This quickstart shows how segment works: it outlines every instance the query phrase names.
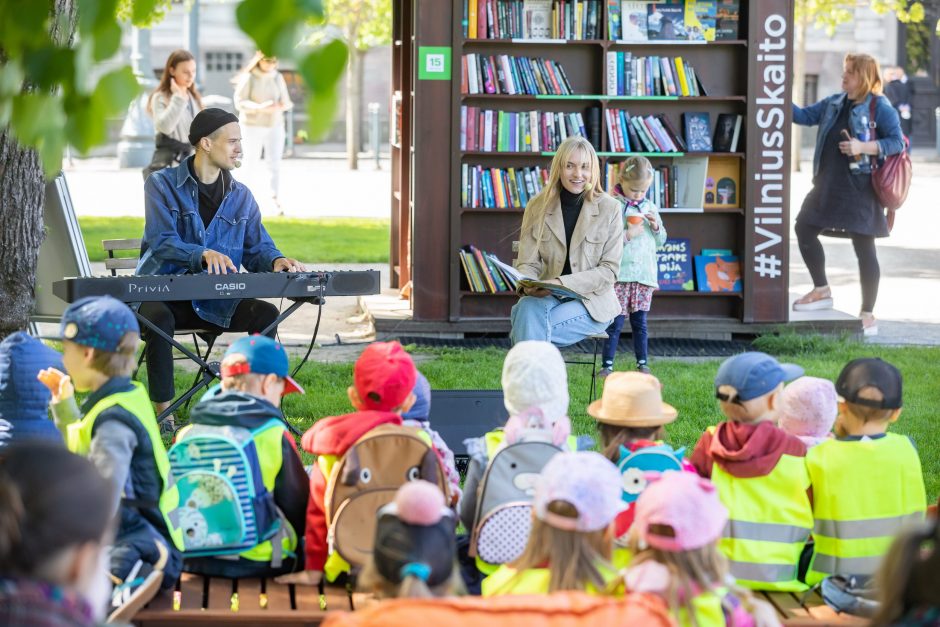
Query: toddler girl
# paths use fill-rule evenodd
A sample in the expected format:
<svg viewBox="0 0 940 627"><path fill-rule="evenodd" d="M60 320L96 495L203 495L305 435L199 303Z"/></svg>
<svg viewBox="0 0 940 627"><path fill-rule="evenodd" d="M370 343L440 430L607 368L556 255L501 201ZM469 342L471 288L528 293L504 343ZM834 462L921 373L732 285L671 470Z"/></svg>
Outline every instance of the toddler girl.
<svg viewBox="0 0 940 627"><path fill-rule="evenodd" d="M805 376L797 379L785 387L781 395L780 410L778 417L778 426L788 433L797 437L810 448L832 437L832 428L838 413L838 401L835 387L832 382L820 378Z"/></svg>
<svg viewBox="0 0 940 627"><path fill-rule="evenodd" d="M728 572L727 563L717 546L729 516L712 482L691 473L668 472L653 480L638 500L631 536L631 546L634 552L633 561L624 576L628 591L659 594L667 601L679 626L732 625L739 627L779 625L775 611L766 604L754 599L749 592L737 587Z"/></svg>
<svg viewBox="0 0 940 627"><path fill-rule="evenodd" d="M608 337L602 353L603 365L600 376L605 377L611 373L622 328L627 317L630 321L637 367L640 372L649 373L647 343L647 313L650 309L653 291L658 288L656 250L665 243L667 236L656 206L646 195L653 179L653 169L647 158L641 156L628 157L622 166L618 183L611 194L623 203L622 209L624 220L624 247L618 276L614 289L621 306L621 314L616 317L607 330Z"/></svg>

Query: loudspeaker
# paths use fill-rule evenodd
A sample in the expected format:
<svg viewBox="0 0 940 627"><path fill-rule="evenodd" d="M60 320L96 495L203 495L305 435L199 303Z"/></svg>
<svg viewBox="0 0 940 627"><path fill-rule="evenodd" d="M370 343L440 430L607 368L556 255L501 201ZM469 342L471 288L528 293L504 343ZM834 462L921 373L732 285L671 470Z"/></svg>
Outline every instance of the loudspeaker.
<svg viewBox="0 0 940 627"><path fill-rule="evenodd" d="M459 471L464 475L469 459L464 440L475 437L481 437L487 432L504 425L509 416L504 406L502 390L432 390L429 421L432 429L438 432L454 453Z"/></svg>

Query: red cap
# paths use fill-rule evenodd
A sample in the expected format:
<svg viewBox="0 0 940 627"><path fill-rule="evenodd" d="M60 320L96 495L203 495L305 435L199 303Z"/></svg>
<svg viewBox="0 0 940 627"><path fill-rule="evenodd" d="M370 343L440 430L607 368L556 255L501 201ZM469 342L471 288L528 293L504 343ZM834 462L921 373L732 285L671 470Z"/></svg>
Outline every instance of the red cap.
<svg viewBox="0 0 940 627"><path fill-rule="evenodd" d="M355 363L353 376L355 388L365 408L371 410L388 411L400 406L412 391L416 380L416 369L412 360L397 341L391 342L374 342L366 348Z"/></svg>

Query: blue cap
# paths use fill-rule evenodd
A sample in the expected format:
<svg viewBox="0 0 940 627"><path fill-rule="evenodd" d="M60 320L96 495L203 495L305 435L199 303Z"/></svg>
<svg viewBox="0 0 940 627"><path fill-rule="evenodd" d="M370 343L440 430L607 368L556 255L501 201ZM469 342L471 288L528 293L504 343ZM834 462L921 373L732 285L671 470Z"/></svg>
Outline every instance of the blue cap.
<svg viewBox="0 0 940 627"><path fill-rule="evenodd" d="M61 338L85 346L108 352L116 352L124 335L129 332L140 333L139 325L134 314L127 305L110 296L92 296L77 300L68 307L62 317L60 331Z"/></svg>
<svg viewBox="0 0 940 627"><path fill-rule="evenodd" d="M52 367L63 370L61 355L37 339L21 331L10 335L0 343L0 441L15 441L25 438L45 438L62 443L62 436L48 416L48 406L51 395L47 387L36 378L40 370Z"/></svg>
<svg viewBox="0 0 940 627"><path fill-rule="evenodd" d="M780 383L792 380L802 375L804 371L800 366L787 363L781 364L773 357L761 352L746 352L727 359L721 364L715 379L716 393L721 386L729 386L734 389L734 393L724 394L720 392L719 399L731 402L751 400L769 393L775 389Z"/></svg>
<svg viewBox="0 0 940 627"><path fill-rule="evenodd" d="M289 361L285 350L281 344L266 336L254 335L240 338L230 345L226 352L225 357L235 354L243 355L246 359L247 367L243 364L228 365L222 368L221 372L222 378L249 373L266 375L273 374L286 380L283 395L295 392L304 393L304 389L289 376Z"/></svg>
<svg viewBox="0 0 940 627"><path fill-rule="evenodd" d="M415 384L412 391L416 399L413 405L406 413L402 414L402 418L406 420L412 420L427 421L430 413L431 397L431 389L426 377L417 371Z"/></svg>

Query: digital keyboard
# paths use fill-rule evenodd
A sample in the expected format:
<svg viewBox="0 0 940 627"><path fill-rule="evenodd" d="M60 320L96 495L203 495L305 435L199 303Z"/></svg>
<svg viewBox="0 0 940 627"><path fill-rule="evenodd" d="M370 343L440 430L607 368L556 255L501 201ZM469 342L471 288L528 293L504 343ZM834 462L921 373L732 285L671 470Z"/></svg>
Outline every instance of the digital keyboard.
<svg viewBox="0 0 940 627"><path fill-rule="evenodd" d="M179 275L124 276L68 278L53 283L53 294L69 303L84 297L108 295L127 303L171 301L261 298L313 299L324 296L348 296L378 294L380 290L380 272L376 270L353 270L349 271L322 271L295 273L286 272Z"/></svg>

